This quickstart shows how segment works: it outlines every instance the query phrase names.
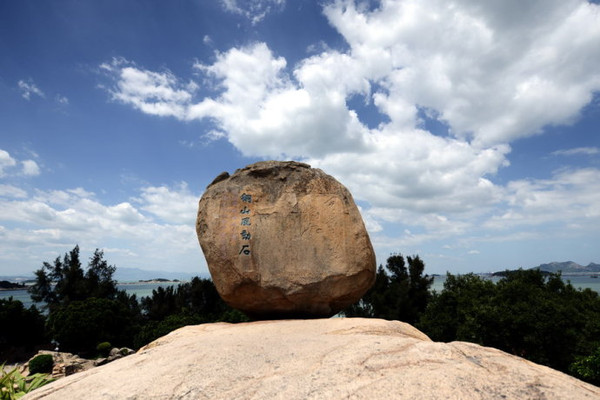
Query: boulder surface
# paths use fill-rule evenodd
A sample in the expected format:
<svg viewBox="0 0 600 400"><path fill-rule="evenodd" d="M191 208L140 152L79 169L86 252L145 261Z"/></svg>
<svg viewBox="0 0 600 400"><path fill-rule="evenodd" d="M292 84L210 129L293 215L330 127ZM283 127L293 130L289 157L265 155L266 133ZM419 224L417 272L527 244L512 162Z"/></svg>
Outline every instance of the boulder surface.
<svg viewBox="0 0 600 400"><path fill-rule="evenodd" d="M374 282L376 268L375 255L361 216L349 191L335 179L320 170L303 163L267 161L253 164L238 170L231 177L226 173L219 175L207 189L200 200L196 230L214 283L224 301L258 319L325 317L333 315L358 300Z"/></svg>
<svg viewBox="0 0 600 400"><path fill-rule="evenodd" d="M600 389L559 372L498 350L464 342L436 343L410 325L401 322L376 319L334 318L330 319L265 321L237 324L218 323L184 327L140 349L137 353L100 367L66 377L30 393L23 399L87 399L371 399L600 399Z"/></svg>

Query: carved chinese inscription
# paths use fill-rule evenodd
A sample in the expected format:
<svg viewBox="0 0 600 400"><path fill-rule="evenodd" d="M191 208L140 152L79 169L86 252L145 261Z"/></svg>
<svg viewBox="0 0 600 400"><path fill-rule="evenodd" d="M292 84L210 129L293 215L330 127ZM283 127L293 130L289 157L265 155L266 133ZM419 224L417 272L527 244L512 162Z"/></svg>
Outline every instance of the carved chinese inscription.
<svg viewBox="0 0 600 400"><path fill-rule="evenodd" d="M246 203L240 211L240 213L242 216L240 225L246 227L251 226L250 216L245 216L250 214L250 209L247 205L252 203L252 194L243 193L240 197L241 203ZM247 229L243 229L240 233L241 239L244 241L249 241L251 238L251 232ZM249 244L243 244L238 254L239 255L250 255L251 252Z"/></svg>

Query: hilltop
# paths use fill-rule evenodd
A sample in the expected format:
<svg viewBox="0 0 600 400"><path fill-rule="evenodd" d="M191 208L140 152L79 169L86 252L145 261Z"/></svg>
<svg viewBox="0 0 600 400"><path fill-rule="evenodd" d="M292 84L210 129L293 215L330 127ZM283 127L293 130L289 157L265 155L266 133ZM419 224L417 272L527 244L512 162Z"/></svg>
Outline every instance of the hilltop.
<svg viewBox="0 0 600 400"><path fill-rule="evenodd" d="M215 323L184 327L153 342L134 354L100 367L66 377L32 392L25 399L45 399L84 398L88 400L112 398L143 399L355 399L564 399L600 399L600 389L557 371L492 348L464 342L436 343L409 324L378 319L344 318L329 319L264 321L237 324Z"/></svg>
<svg viewBox="0 0 600 400"><path fill-rule="evenodd" d="M545 272L555 273L560 271L564 274L577 274L596 273L600 273L600 264L593 263L589 263L587 266L583 266L572 261L567 261L565 262L553 262L544 264L540 264L539 266L531 268L532 269L538 269Z"/></svg>

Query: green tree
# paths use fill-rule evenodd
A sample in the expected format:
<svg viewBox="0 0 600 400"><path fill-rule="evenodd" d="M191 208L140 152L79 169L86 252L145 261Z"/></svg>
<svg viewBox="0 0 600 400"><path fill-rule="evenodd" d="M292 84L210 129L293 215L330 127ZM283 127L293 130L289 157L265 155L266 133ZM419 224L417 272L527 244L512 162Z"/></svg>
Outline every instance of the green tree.
<svg viewBox="0 0 600 400"><path fill-rule="evenodd" d="M423 314L417 327L425 332L435 341L445 341L462 340L480 343L487 341L487 331L484 327L489 326L491 330L495 330L496 318L496 311L493 300L496 287L491 281L483 279L476 275L470 274L459 276L448 274L444 286L444 290L440 293L433 293L428 306Z"/></svg>
<svg viewBox="0 0 600 400"><path fill-rule="evenodd" d="M565 283L559 274L545 275L537 270L508 271L497 284L472 274L460 276L448 275L442 292L433 296L417 327L436 341L471 341L482 345L494 347L565 372L577 357L590 354L600 343L600 300L597 293L587 290L577 290L569 283Z"/></svg>
<svg viewBox="0 0 600 400"><path fill-rule="evenodd" d="M158 288L152 291L152 296L141 298L141 310L144 317L144 323L142 328L135 338L135 346L140 347L178 328L188 325L219 321L228 322L237 322L248 321L247 317L242 313L229 307L220 297L212 280L195 277L189 282L180 284L176 287L172 286Z"/></svg>
<svg viewBox="0 0 600 400"><path fill-rule="evenodd" d="M29 308L25 308L22 302L9 297L8 299L0 299L0 361L7 361L12 362L32 355L38 345L44 344L47 340L44 327L44 318L34 305Z"/></svg>
<svg viewBox="0 0 600 400"><path fill-rule="evenodd" d="M31 298L37 302L46 302L50 310L60 304L67 304L72 301L82 300L88 297L88 292L89 286L84 274L79 257L80 250L78 244L74 249L64 255L63 259L57 257L52 264L44 262L43 267L35 272L36 278L36 282L30 289Z"/></svg>
<svg viewBox="0 0 600 400"><path fill-rule="evenodd" d="M159 287L152 292L152 296L141 298L141 306L142 312L148 320L160 321L171 315L178 314L196 315L205 321L220 321L226 313L231 312L231 308L222 300L218 293L214 284L211 280L195 277L189 282L180 284L176 287L172 286L165 287Z"/></svg>
<svg viewBox="0 0 600 400"><path fill-rule="evenodd" d="M135 318L125 304L115 300L91 297L87 299L74 301L56 309L48 316L48 326L55 340L59 342L61 350L88 355L93 355L98 344L102 342L109 342L118 347L127 346L132 348L134 335L139 328L135 322Z"/></svg>
<svg viewBox="0 0 600 400"><path fill-rule="evenodd" d="M104 258L104 254L102 250L96 249L89 262L87 270L85 274L85 278L87 289L87 297L106 298L115 298L117 295L117 282L112 278L116 270L116 267L108 264L108 263Z"/></svg>
<svg viewBox="0 0 600 400"><path fill-rule="evenodd" d="M140 310L135 296L130 296L123 290L118 290L113 276L117 267L108 264L101 250L96 249L84 271L81 264L79 245L66 254L63 258L57 257L53 263L44 262L43 267L35 272L36 282L29 291L33 300L46 303L48 308L48 326L50 335L59 342L62 349L74 352L92 352L100 341L108 341L120 346L132 346L134 333L140 322Z"/></svg>
<svg viewBox="0 0 600 400"><path fill-rule="evenodd" d="M419 317L424 311L431 296L429 290L434 278L423 274L425 265L419 256L407 257L406 262L402 254L394 254L387 259L386 268L378 267L375 283L360 301L344 310L344 314L350 317L354 316L382 318L392 320L399 320L413 324L418 321Z"/></svg>

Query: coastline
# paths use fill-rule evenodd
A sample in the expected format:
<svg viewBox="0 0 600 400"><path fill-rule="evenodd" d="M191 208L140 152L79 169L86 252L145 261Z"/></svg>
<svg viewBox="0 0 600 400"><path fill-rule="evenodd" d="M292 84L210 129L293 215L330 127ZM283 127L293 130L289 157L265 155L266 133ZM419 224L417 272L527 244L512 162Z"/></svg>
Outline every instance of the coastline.
<svg viewBox="0 0 600 400"><path fill-rule="evenodd" d="M185 283L188 281L174 280L153 279L151 280L127 281L117 281L117 285L131 285L152 284L176 284Z"/></svg>

